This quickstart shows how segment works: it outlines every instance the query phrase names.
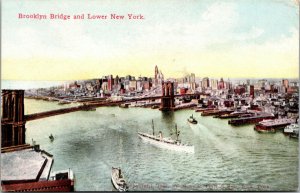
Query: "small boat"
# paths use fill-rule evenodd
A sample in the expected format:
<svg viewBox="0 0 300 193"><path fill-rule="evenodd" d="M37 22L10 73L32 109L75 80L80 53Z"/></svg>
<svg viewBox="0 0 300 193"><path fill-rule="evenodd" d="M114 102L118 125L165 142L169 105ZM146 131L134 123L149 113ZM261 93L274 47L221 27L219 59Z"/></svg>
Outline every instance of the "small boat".
<svg viewBox="0 0 300 193"><path fill-rule="evenodd" d="M299 125L296 123L292 123L294 124L291 124L285 127L283 133L287 135L289 135L290 138L297 138L298 140L299 136Z"/></svg>
<svg viewBox="0 0 300 193"><path fill-rule="evenodd" d="M112 167L111 175L111 179L112 183L117 190L120 191L128 191L128 187L121 172L121 169L120 168L116 168Z"/></svg>
<svg viewBox="0 0 300 193"><path fill-rule="evenodd" d="M128 108L129 106L129 104L127 103L123 103L125 104L120 104L119 107L124 108Z"/></svg>
<svg viewBox="0 0 300 193"><path fill-rule="evenodd" d="M155 105L151 106L151 109L158 109L159 107L159 105Z"/></svg>
<svg viewBox="0 0 300 193"><path fill-rule="evenodd" d="M291 124L285 127L283 132L286 134L295 133L299 132L299 125L295 123L294 123L292 124Z"/></svg>
<svg viewBox="0 0 300 193"><path fill-rule="evenodd" d="M51 134L50 134L49 138L52 142L54 140L54 136Z"/></svg>
<svg viewBox="0 0 300 193"><path fill-rule="evenodd" d="M187 120L188 122L193 124L197 124L197 120L193 117L193 113L192 116L190 116Z"/></svg>
<svg viewBox="0 0 300 193"><path fill-rule="evenodd" d="M163 138L161 130L159 133L159 136L155 136L154 132L154 128L153 119L152 121L152 130L153 130L152 134L138 132L138 136L146 142L150 142L149 143L158 147L176 151L186 152L190 153L194 153L194 147L193 145L183 144L178 138L180 132L178 131L177 130L177 126L175 123L175 132L176 138L175 140L170 138Z"/></svg>

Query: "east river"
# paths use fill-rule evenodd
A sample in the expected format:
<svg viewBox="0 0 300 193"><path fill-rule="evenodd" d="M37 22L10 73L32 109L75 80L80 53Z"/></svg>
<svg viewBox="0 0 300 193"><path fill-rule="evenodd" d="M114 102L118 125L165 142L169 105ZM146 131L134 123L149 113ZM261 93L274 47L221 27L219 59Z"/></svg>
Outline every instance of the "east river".
<svg viewBox="0 0 300 193"><path fill-rule="evenodd" d="M121 167L130 190L134 191L141 190L157 191L168 190L225 191L244 190L271 191L296 191L298 187L298 141L285 136L280 132L273 134L260 134L253 130L254 125L235 127L227 124L227 120L223 120L211 117L201 117L200 113L196 113L192 110L183 110L167 113L163 113L156 109L137 108L101 107L94 111L80 111L27 122L26 127L26 142L31 144L32 138L43 149L54 155L53 170L61 170L71 168L75 174L75 191L110 191L114 189L111 183L111 167ZM137 135L138 131L152 133L151 122L153 118L156 132L162 131L165 136L169 136L175 123L177 123L182 142L195 145L195 154L174 152L156 147L142 141ZM70 106L70 105L61 106L54 102L25 99L25 114L33 113ZM198 125L190 125L186 120L192 113L198 121ZM51 133L55 138L53 142L48 139Z"/></svg>

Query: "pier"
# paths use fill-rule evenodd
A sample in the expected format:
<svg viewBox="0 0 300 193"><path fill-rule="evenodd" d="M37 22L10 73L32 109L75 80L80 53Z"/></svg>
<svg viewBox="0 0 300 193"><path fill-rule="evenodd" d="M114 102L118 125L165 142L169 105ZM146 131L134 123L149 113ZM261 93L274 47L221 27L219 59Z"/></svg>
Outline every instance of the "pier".
<svg viewBox="0 0 300 193"><path fill-rule="evenodd" d="M231 113L235 111L232 110L206 110L208 111L203 111L201 114L201 116L209 116L216 115L218 116Z"/></svg>
<svg viewBox="0 0 300 193"><path fill-rule="evenodd" d="M275 118L274 115L258 115L250 117L236 118L232 119L227 122L230 124L236 126L247 124L250 124L257 123L265 119L273 119Z"/></svg>

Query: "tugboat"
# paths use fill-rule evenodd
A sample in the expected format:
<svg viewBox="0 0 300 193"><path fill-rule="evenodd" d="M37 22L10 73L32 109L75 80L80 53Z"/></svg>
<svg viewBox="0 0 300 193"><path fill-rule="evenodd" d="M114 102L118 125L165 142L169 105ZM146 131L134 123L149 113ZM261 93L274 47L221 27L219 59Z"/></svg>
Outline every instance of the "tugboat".
<svg viewBox="0 0 300 193"><path fill-rule="evenodd" d="M114 186L118 191L128 191L128 187L125 181L121 172L121 169L120 168L116 168L112 167L111 178L112 183Z"/></svg>
<svg viewBox="0 0 300 193"><path fill-rule="evenodd" d="M187 120L188 122L193 124L197 124L197 120L193 117L193 113L192 116L190 116Z"/></svg>
<svg viewBox="0 0 300 193"><path fill-rule="evenodd" d="M52 142L54 140L54 136L51 134L50 134L49 138Z"/></svg>
<svg viewBox="0 0 300 193"><path fill-rule="evenodd" d="M183 144L178 138L178 137L180 133L177 129L177 125L175 123L175 131L176 139L174 140L170 138L163 138L161 130L159 133L159 136L155 136L154 132L154 128L153 119L152 121L152 130L153 130L152 134L138 132L138 136L141 138L145 141L157 146L157 147L164 148L171 150L177 151L181 151L190 153L194 153L194 147L193 145Z"/></svg>

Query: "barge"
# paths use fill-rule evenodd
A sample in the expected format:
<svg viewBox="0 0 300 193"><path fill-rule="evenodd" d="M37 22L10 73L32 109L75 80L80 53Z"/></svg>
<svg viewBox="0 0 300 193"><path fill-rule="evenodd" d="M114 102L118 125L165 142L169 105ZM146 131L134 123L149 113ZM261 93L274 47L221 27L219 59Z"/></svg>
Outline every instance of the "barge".
<svg viewBox="0 0 300 193"><path fill-rule="evenodd" d="M203 111L201 114L201 116L210 116L215 115L217 117L221 115L228 114L234 112L233 110L209 110L207 111Z"/></svg>
<svg viewBox="0 0 300 193"><path fill-rule="evenodd" d="M270 133L275 133L277 129L282 129L288 125L292 124L290 123L295 123L295 120L293 119L289 119L283 118L285 119L272 119L264 120L255 125L254 130L259 131L257 132Z"/></svg>
<svg viewBox="0 0 300 193"><path fill-rule="evenodd" d="M251 117L249 116L253 116L253 113L241 112L232 112L232 113L220 115L218 118L224 119L235 118L247 117L247 116Z"/></svg>
<svg viewBox="0 0 300 193"><path fill-rule="evenodd" d="M242 125L249 124L257 123L266 119L273 119L276 117L272 114L268 115L259 115L248 117L235 118L228 121L228 125L229 124L236 126Z"/></svg>

